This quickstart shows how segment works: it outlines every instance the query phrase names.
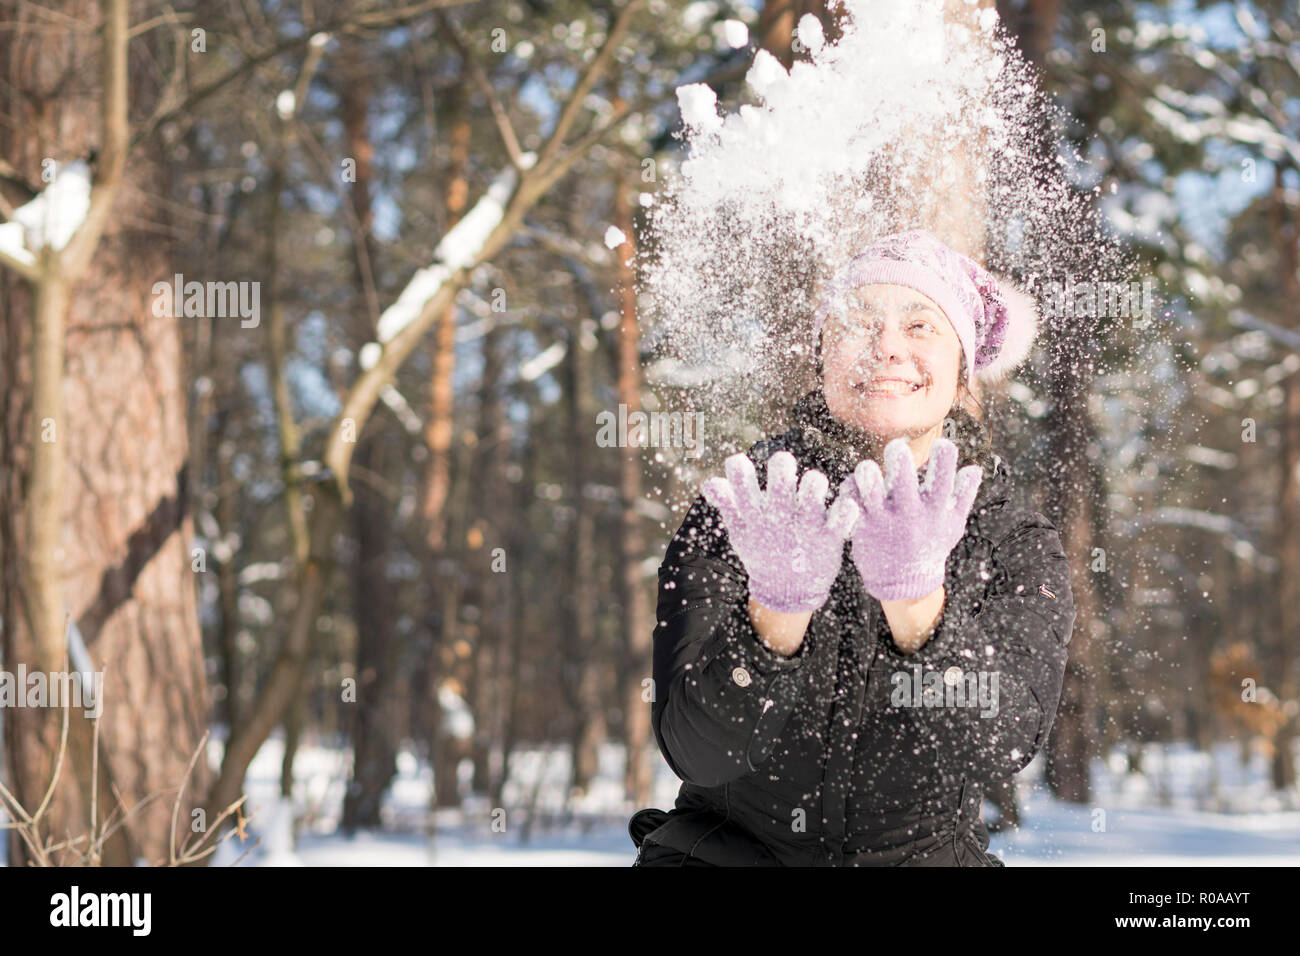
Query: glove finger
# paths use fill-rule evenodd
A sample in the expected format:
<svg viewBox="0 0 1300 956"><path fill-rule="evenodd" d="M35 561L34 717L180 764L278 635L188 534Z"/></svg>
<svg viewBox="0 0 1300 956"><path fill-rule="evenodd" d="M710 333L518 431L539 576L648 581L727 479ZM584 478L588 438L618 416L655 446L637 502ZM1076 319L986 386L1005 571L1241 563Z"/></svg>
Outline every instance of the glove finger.
<svg viewBox="0 0 1300 956"><path fill-rule="evenodd" d="M879 465L873 460L868 459L860 463L855 469L854 478L859 503L865 512L874 512L883 508L884 496L884 481Z"/></svg>
<svg viewBox="0 0 1300 956"><path fill-rule="evenodd" d="M827 477L820 471L812 469L805 473L800 483L798 495L798 516L801 522L815 525L819 523L825 507L825 502L829 484Z"/></svg>
<svg viewBox="0 0 1300 956"><path fill-rule="evenodd" d="M918 509L920 504L917 473L911 450L907 442L900 437L889 442L884 449L886 496L901 511L908 511Z"/></svg>
<svg viewBox="0 0 1300 956"><path fill-rule="evenodd" d="M977 465L970 465L961 469L957 474L954 510L960 514L968 516L983 479L983 469Z"/></svg>
<svg viewBox="0 0 1300 956"><path fill-rule="evenodd" d="M861 507L862 502L858 485L854 473L851 473L843 479L839 485L837 497L853 501Z"/></svg>
<svg viewBox="0 0 1300 956"><path fill-rule="evenodd" d="M712 477L703 482L701 486L701 491L707 502L715 508L722 516L724 525L729 529L734 530L737 526L738 508L731 484L727 480L720 477Z"/></svg>
<svg viewBox="0 0 1300 956"><path fill-rule="evenodd" d="M841 494L831 506L827 515L826 528L835 534L841 541L850 537L861 515L861 510L857 502Z"/></svg>
<svg viewBox="0 0 1300 956"><path fill-rule="evenodd" d="M931 446L928 464L920 493L921 499L930 505L945 507L952 501L958 451L955 444L947 439L941 437L935 439Z"/></svg>
<svg viewBox="0 0 1300 956"><path fill-rule="evenodd" d="M724 463L726 474L731 486L737 506L743 513L758 514L763 510L762 494L758 485L756 473L752 462L746 454L740 453L728 457Z"/></svg>
<svg viewBox="0 0 1300 956"><path fill-rule="evenodd" d="M767 507L775 513L793 514L797 505L796 498L797 466L794 456L789 451L778 451L769 458L767 464L767 480L766 485Z"/></svg>

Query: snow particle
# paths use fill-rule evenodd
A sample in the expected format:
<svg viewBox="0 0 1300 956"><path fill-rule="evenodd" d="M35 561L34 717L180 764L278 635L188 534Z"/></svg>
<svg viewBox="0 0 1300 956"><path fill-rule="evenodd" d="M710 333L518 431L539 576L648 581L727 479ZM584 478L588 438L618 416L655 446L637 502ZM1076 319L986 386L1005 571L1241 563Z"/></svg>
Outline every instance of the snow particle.
<svg viewBox="0 0 1300 956"><path fill-rule="evenodd" d="M723 28L724 38L728 46L735 50L749 45L749 34L748 27L743 22L733 19L724 21Z"/></svg>

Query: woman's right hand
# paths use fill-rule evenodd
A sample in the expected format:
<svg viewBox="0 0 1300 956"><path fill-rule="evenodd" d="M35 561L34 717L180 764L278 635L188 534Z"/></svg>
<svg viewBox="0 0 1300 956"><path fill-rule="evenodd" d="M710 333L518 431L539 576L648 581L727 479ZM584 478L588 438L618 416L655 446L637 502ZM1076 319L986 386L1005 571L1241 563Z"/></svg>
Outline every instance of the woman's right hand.
<svg viewBox="0 0 1300 956"><path fill-rule="evenodd" d="M700 488L707 501L721 513L731 546L740 558L749 577L749 595L763 607L781 613L798 613L816 610L824 604L841 567L844 543L850 536L861 512L857 503L842 495L827 509L825 501L829 480L815 469L806 472L796 491L797 465L793 454L779 450L768 460L766 491L759 488L754 467L747 454L735 454L725 461L726 478L710 478Z"/></svg>

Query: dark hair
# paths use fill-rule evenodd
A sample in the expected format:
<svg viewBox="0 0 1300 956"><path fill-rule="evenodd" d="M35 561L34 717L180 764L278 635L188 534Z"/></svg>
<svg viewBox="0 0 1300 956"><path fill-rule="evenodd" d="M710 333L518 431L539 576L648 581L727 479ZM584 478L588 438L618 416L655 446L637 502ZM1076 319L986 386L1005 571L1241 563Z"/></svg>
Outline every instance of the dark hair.
<svg viewBox="0 0 1300 956"><path fill-rule="evenodd" d="M993 474L995 466L993 457L991 432L983 420L985 412L983 406L974 395L965 389L966 373L965 357L963 353L959 367L959 395L945 418L942 434L957 446L959 465L980 464L987 478ZM979 411L978 417L968 409L961 393L966 400L974 404Z"/></svg>
<svg viewBox="0 0 1300 956"><path fill-rule="evenodd" d="M958 466L973 464L981 465L986 477L992 477L995 468L991 433L984 421L984 407L973 394L966 389L966 359L964 349L959 357L958 382L958 396L944 419L942 435L953 442L958 450ZM815 353L817 378L820 388L824 380L824 370L822 358L822 335L819 330ZM965 406L967 401L973 403L979 411L978 417Z"/></svg>

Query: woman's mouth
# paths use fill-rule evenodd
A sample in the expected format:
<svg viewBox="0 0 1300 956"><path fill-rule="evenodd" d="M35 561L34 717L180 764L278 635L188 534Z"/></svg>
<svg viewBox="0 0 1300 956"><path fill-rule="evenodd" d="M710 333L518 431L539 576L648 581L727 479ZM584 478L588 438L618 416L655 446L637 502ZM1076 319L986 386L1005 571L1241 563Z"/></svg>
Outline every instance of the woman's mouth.
<svg viewBox="0 0 1300 956"><path fill-rule="evenodd" d="M899 398L909 396L923 388L921 383L908 380L892 378L874 380L870 383L862 382L855 383L854 387L861 395L871 398Z"/></svg>

